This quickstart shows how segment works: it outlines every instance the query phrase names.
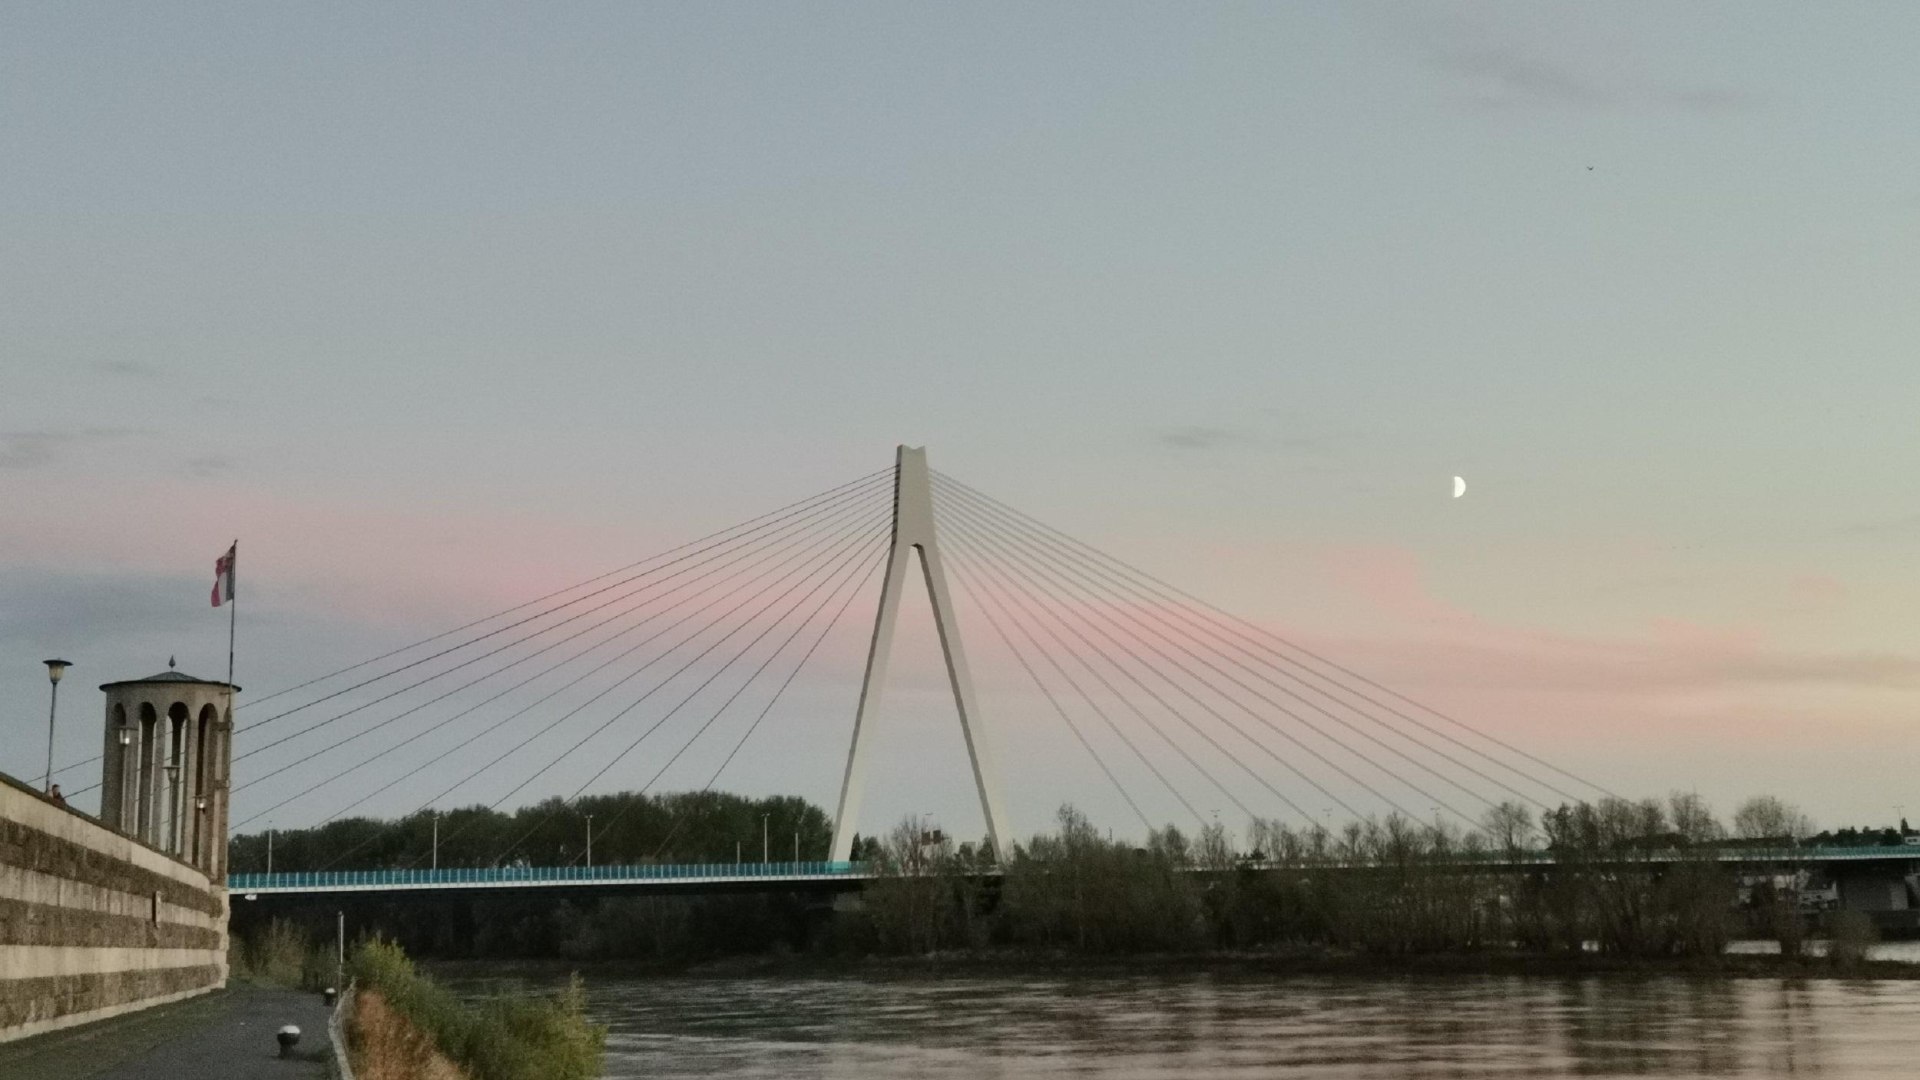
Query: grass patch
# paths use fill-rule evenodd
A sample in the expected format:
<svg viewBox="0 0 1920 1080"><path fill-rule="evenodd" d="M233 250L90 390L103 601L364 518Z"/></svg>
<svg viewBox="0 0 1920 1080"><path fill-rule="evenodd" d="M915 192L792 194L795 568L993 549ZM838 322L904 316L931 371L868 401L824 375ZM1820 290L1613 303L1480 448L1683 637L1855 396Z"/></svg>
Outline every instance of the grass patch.
<svg viewBox="0 0 1920 1080"><path fill-rule="evenodd" d="M438 1050L430 1038L389 1005L378 990L357 991L348 1030L357 1080L467 1080L466 1076Z"/></svg>
<svg viewBox="0 0 1920 1080"><path fill-rule="evenodd" d="M584 991L576 975L566 990L555 996L499 995L468 1003L418 971L397 944L375 940L357 946L348 966L361 991L375 994L474 1080L592 1080L600 1075L605 1029L586 1020Z"/></svg>

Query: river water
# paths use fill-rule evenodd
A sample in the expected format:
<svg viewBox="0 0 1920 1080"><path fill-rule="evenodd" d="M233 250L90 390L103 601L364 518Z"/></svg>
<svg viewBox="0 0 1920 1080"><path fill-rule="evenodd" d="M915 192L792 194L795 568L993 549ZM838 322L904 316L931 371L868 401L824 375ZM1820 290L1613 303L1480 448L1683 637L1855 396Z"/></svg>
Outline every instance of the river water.
<svg viewBox="0 0 1920 1080"><path fill-rule="evenodd" d="M1850 1080L1906 1080L1920 1075L1920 982L1656 977L1257 977L1201 974L1117 976L1084 976L588 978L588 991L595 1018L610 1025L606 1077L833 1078L1116 1077L1137 1080L1294 1076L1319 1080L1386 1080L1390 1078L1826 1077Z"/></svg>

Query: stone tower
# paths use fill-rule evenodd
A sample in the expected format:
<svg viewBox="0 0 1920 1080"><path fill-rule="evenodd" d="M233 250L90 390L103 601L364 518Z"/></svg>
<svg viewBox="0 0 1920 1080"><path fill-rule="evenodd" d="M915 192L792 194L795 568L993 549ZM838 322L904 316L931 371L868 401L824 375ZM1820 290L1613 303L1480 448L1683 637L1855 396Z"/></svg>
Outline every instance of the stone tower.
<svg viewBox="0 0 1920 1080"><path fill-rule="evenodd" d="M106 695L101 822L199 868L217 884L226 874L232 700L241 688L171 670L145 678L104 684L100 688Z"/></svg>

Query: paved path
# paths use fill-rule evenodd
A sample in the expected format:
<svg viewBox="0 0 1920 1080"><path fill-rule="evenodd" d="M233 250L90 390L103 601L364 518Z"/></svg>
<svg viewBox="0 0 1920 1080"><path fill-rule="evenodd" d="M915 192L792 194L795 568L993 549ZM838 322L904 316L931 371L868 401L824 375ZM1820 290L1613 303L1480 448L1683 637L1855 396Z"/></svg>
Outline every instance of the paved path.
<svg viewBox="0 0 1920 1080"><path fill-rule="evenodd" d="M327 1012L319 995L234 982L227 991L0 1046L0 1080L324 1080L328 1075ZM300 1026L303 1036L292 1060L279 1059L275 1031L287 1022Z"/></svg>

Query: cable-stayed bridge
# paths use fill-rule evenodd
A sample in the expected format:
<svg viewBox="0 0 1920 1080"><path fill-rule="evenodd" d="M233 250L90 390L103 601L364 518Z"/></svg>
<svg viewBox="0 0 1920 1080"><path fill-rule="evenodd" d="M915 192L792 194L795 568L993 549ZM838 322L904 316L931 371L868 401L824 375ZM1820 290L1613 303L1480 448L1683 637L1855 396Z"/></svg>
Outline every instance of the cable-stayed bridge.
<svg viewBox="0 0 1920 1080"><path fill-rule="evenodd" d="M875 734L890 722L885 692L902 599L924 589L989 849L1000 853L1023 834L1007 813L1004 762L1046 779L1061 803L1091 796L1052 778L1079 775L1112 793L1101 797L1146 830L1171 822L1207 829L1227 806L1247 820L1312 831L1386 814L1443 827L1471 828L1502 803L1538 811L1612 795L1606 788L1465 721L1431 708L1317 652L1209 604L927 465L923 449L901 447L894 464L659 554L239 706L231 797L233 831L262 830L277 814L326 824L399 802L401 817L297 877L234 874L235 888L260 893L349 888L619 886L858 879L853 843L864 819L871 834L915 809L896 805L862 818ZM739 763L759 754L780 758L801 743L846 746L830 839L786 864L749 864L675 844L679 823L641 848L618 812L588 817L596 791L713 790ZM392 830L456 806L521 806L545 799L521 834L455 868L436 865L472 820L397 851ZM865 648L860 679L826 679L829 657ZM1073 762L1033 752L1042 735L1075 754ZM971 660L990 655L989 693L982 695Z"/></svg>

